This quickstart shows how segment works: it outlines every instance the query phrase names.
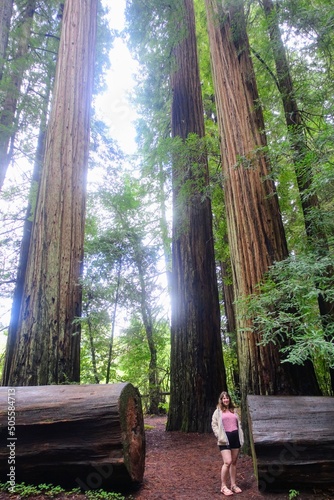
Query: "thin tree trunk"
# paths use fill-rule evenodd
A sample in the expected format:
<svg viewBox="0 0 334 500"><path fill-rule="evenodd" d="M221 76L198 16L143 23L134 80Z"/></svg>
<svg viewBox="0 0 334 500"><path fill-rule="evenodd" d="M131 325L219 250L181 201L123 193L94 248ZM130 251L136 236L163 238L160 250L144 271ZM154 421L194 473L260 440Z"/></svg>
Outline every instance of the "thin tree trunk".
<svg viewBox="0 0 334 500"><path fill-rule="evenodd" d="M206 152L201 140L204 136L204 117L199 74L195 30L195 20L193 0L183 0L176 14L178 32L182 39L175 45L175 71L172 76L173 97L172 110L172 135L183 140L183 153L173 159L173 205L174 213L173 222L172 255L173 266L172 273L171 358L171 394L167 430L179 430L187 432L210 432L212 412L216 406L218 395L226 386L226 380L220 332L220 314L213 242L211 203L206 194L206 188L208 184L208 166Z"/></svg>
<svg viewBox="0 0 334 500"><path fill-rule="evenodd" d="M120 285L121 274L122 266L122 262L120 261L118 269L117 278L117 284L116 293L112 318L111 325L111 332L109 341L109 345L108 360L107 366L106 383L108 384L110 380L110 375L111 365L113 350L114 338L116 318L116 315L118 304Z"/></svg>
<svg viewBox="0 0 334 500"><path fill-rule="evenodd" d="M277 84L281 97L285 114L285 118L290 140L291 146L295 153L294 162L298 186L304 218L306 231L309 241L319 255L323 255L328 254L329 248L327 236L313 216L315 211L319 210L319 202L317 194L311 191L313 177L312 166L309 162L305 161L305 157L309 152L306 135L306 129L296 98L292 79L284 45L282 39L277 16L277 8L272 0L262 0L262 3L268 25L268 30L275 62L277 77ZM328 324L334 322L334 303L325 299L324 294L319 294L318 299L319 309L325 330ZM334 392L334 369L330 369L330 373L332 389ZM328 270L327 276L332 276L334 271L332 268ZM329 337L327 341L333 341Z"/></svg>
<svg viewBox="0 0 334 500"><path fill-rule="evenodd" d="M231 337L236 341L237 335L237 324L236 320L234 292L233 284L228 282L231 280L231 273L230 266L225 262L220 262L220 270L222 286L222 292L224 307L224 311L226 318L226 336L224 331L222 335L223 345L231 345ZM238 369L232 363L229 367L231 384L235 391L240 392L240 382ZM238 361L238 352L236 348L236 356ZM226 373L228 380L228 372L227 375Z"/></svg>
<svg viewBox="0 0 334 500"><path fill-rule="evenodd" d="M288 253L284 230L274 183L271 179L269 166L265 154L266 140L262 113L257 104L258 94L249 48L242 1L231 4L224 3L224 9L219 9L216 0L206 0L212 65L216 95L218 122L220 128L228 234L230 249L235 297L237 301L257 291L256 287L272 264L287 257ZM259 345L261 334L250 319L245 319L238 305L237 310L238 332L238 346L243 417L245 418L247 394L266 394L293 393L320 394L313 367L309 362L303 367L294 367L289 364L281 364L279 346L273 344Z"/></svg>
<svg viewBox="0 0 334 500"><path fill-rule="evenodd" d="M138 271L140 287L140 296L141 312L144 326L150 354L149 371L149 399L148 412L151 414L158 414L159 412L160 392L158 383L157 350L153 333L154 333L151 307L149 303L146 288L142 260L143 262L143 255L140 248L140 240L135 236L134 253L135 251L135 259Z"/></svg>
<svg viewBox="0 0 334 500"><path fill-rule="evenodd" d="M2 80L3 73L3 69L6 58L6 53L8 45L8 39L12 14L13 6L13 0L0 0L0 80Z"/></svg>
<svg viewBox="0 0 334 500"><path fill-rule="evenodd" d="M83 309L86 315L87 320L88 334L90 349L92 365L93 374L96 385L100 382L97 369L96 356L96 350L94 342L94 338L93 327L91 319L89 310L90 308L90 300L88 297L88 301L83 305Z"/></svg>
<svg viewBox="0 0 334 500"><path fill-rule="evenodd" d="M226 318L226 333L228 337L230 333L236 335L237 329L237 325L235 311L235 307L234 303L235 301L233 284L229 282L231 279L229 266L226 262L220 261L220 271L222 287L222 297L224 305L224 311Z"/></svg>
<svg viewBox="0 0 334 500"><path fill-rule="evenodd" d="M9 82L6 86L7 90L4 95L1 105L0 122L1 131L0 138L0 190L2 189L8 166L12 157L8 152L10 142L16 133L15 116L22 83L27 64L27 55L29 51L29 45L32 23L36 5L36 0L28 0L23 13L17 50L11 65Z"/></svg>
<svg viewBox="0 0 334 500"><path fill-rule="evenodd" d="M100 382L97 370L96 358L95 353L96 351L94 343L94 338L92 328L92 324L90 319L88 316L88 322L87 320L88 325L88 329L90 346L91 351L92 365L95 382L97 385Z"/></svg>
<svg viewBox="0 0 334 500"><path fill-rule="evenodd" d="M81 315L81 290L80 279L82 270L87 166L88 161L90 114L92 92L97 11L97 0L66 0L54 89L53 104L48 128L43 169L37 203L25 281L23 301L21 309L14 354L11 365L8 383L12 385L31 385L54 384L79 381L80 367L80 324L73 320Z"/></svg>

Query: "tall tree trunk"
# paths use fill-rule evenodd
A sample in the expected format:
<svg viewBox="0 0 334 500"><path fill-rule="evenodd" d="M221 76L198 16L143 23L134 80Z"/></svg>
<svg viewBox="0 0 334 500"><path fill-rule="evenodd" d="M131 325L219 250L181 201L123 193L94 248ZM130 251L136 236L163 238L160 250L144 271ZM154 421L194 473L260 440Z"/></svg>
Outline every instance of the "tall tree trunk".
<svg viewBox="0 0 334 500"><path fill-rule="evenodd" d="M8 385L9 373L12 362L12 357L14 353L15 343L19 322L20 311L22 302L27 264L33 224L33 219L36 201L41 174L42 165L44 153L47 122L47 113L50 102L51 85L49 77L49 83L46 87L46 94L43 103L43 112L41 113L42 121L41 119L37 148L36 152L29 199L23 229L23 235L21 244L18 268L15 287L13 297L10 324L9 324L7 341L5 362L2 381L3 385Z"/></svg>
<svg viewBox="0 0 334 500"><path fill-rule="evenodd" d="M216 95L218 122L220 126L227 222L235 297L237 301L256 291L256 286L262 279L270 265L287 257L288 253L284 230L274 183L271 179L269 166L264 153L266 142L263 119L261 110L257 105L258 95L249 48L242 1L228 5L224 1L224 10L218 8L217 0L206 0L212 65ZM271 343L267 345L259 345L261 334L251 320L245 319L240 312L240 305L237 310L238 332L238 346L240 373L240 385L244 418L246 409L245 399L248 394L264 394L295 393L318 394L319 390L312 365L309 363L303 367L294 367L286 363L282 366L278 346Z"/></svg>
<svg viewBox="0 0 334 500"><path fill-rule="evenodd" d="M54 384L79 381L80 367L80 325L73 320L81 314L81 289L80 282L83 254L84 221L85 217L86 176L89 146L89 133L97 17L97 0L66 0L54 88L53 102L47 135L44 162L38 196L21 309L14 354L10 369L8 385L31 385Z"/></svg>
<svg viewBox="0 0 334 500"><path fill-rule="evenodd" d="M3 71L4 64L6 59L6 54L8 43L8 37L9 33L13 7L13 0L0 0L0 80L2 79Z"/></svg>
<svg viewBox="0 0 334 500"><path fill-rule="evenodd" d="M171 327L171 394L167 430L179 430L187 432L210 432L212 412L216 406L218 395L226 386L226 380L220 332L220 315L213 241L211 203L205 192L208 181L208 168L206 152L200 139L204 137L204 118L197 55L194 8L192 0L182 0L176 16L178 32L182 38L175 46L175 71L172 76L173 97L172 110L172 137L179 137L184 141L183 152L173 162L173 207L174 211L172 249L172 304Z"/></svg>
<svg viewBox="0 0 334 500"><path fill-rule="evenodd" d="M262 0L262 3L268 25L268 30L275 62L277 78L277 84L281 97L284 109L286 123L288 130L291 146L295 153L294 162L298 186L305 223L306 233L311 244L314 249L320 255L328 254L329 250L328 240L326 234L312 215L315 211L319 210L319 201L316 193L310 191L312 184L313 177L312 166L309 162L305 161L306 156L309 152L306 135L306 129L295 95L294 87L289 65L279 26L277 8L272 0ZM328 324L334 322L334 303L326 299L323 294L319 294L318 299L319 309L325 330ZM334 391L334 369L330 369L331 382L333 393ZM329 267L327 275L329 276L333 275L334 269ZM333 341L329 337L327 341Z"/></svg>
<svg viewBox="0 0 334 500"><path fill-rule="evenodd" d="M10 163L11 155L8 150L11 139L16 132L15 115L21 87L25 71L27 67L27 57L29 49L29 45L32 23L36 5L36 0L28 0L22 13L22 20L20 24L20 34L17 49L10 68L9 83L6 84L6 91L1 103L0 124L1 129L0 140L0 190L2 189L9 163Z"/></svg>

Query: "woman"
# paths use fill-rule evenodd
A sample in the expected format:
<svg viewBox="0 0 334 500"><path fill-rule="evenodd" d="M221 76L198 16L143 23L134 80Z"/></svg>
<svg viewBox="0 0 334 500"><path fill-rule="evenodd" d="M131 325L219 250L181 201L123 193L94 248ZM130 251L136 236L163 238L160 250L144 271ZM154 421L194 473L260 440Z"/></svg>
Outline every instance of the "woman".
<svg viewBox="0 0 334 500"><path fill-rule="evenodd" d="M224 391L220 394L217 407L212 417L212 429L218 441L217 443L221 452L223 463L221 471L221 492L226 496L230 496L234 493L241 493L242 491L236 484L236 465L240 448L244 442L243 434L238 415L234 410L234 406L228 393ZM227 487L228 474L230 477L230 488Z"/></svg>

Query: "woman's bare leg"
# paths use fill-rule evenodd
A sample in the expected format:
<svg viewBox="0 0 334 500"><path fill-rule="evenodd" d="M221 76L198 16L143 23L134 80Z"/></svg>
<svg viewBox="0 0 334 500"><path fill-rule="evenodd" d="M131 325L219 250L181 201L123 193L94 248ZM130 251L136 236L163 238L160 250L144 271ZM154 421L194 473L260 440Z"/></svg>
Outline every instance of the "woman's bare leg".
<svg viewBox="0 0 334 500"><path fill-rule="evenodd" d="M232 461L232 455L231 450L222 450L221 452L223 463L223 465L221 471L221 488L228 485L227 484L227 480L230 472L230 468Z"/></svg>
<svg viewBox="0 0 334 500"><path fill-rule="evenodd" d="M232 488L236 486L236 469L237 461L239 453L239 449L232 449L231 452L231 463L229 469L231 485L231 489Z"/></svg>

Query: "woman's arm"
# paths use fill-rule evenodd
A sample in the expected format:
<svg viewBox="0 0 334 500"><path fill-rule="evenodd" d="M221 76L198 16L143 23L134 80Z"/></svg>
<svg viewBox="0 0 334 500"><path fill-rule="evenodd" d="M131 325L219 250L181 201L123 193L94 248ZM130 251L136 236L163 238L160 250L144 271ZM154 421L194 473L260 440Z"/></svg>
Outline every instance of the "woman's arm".
<svg viewBox="0 0 334 500"><path fill-rule="evenodd" d="M219 411L217 408L213 414L212 419L212 420L211 424L213 432L217 439L218 439L218 423Z"/></svg>

